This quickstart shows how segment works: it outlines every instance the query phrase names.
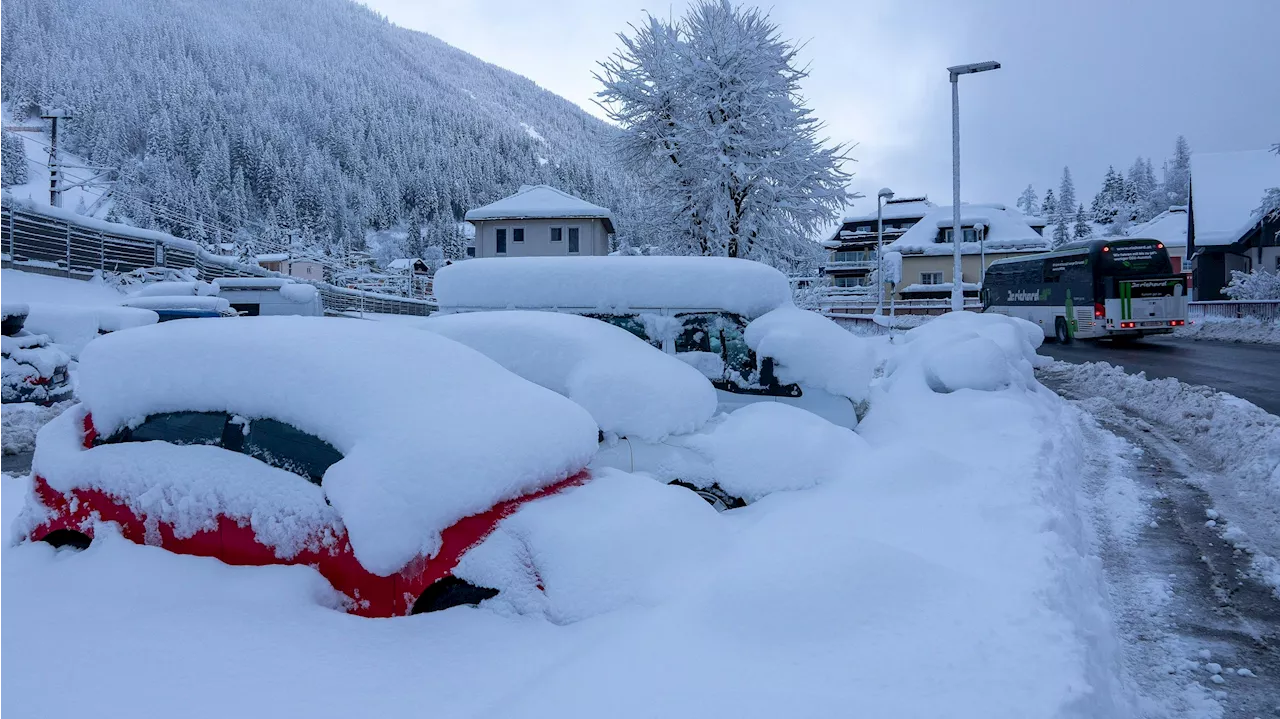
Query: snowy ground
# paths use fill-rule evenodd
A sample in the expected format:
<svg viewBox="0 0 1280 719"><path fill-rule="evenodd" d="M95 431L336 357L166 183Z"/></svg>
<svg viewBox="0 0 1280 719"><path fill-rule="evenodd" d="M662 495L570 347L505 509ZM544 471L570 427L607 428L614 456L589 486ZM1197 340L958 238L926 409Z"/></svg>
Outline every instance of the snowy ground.
<svg viewBox="0 0 1280 719"><path fill-rule="evenodd" d="M1192 324L1176 330L1174 336L1199 340L1215 340L1280 345L1280 322L1265 322L1250 318L1238 319L1209 317L1197 320Z"/></svg>
<svg viewBox="0 0 1280 719"><path fill-rule="evenodd" d="M717 514L690 492L619 471L526 507L492 541L523 534L553 572L545 599L524 603L501 597L482 606L389 620L366 620L336 612L326 583L307 567L232 567L103 536L83 553L22 543L3 548L3 652L9 659L2 709L60 717L121 707L138 716L362 716L427 711L444 716L668 716L1131 717L1138 700L1127 679L1095 546L1084 473L1079 472L1092 448L1078 411L1031 378L1032 349L1016 325L993 319L972 326L956 321L930 323L908 339L875 342L885 358L859 431L866 444L844 474L804 490L776 492L743 509ZM7 526L28 480L5 476L3 506ZM958 371L945 360L964 357Z"/></svg>

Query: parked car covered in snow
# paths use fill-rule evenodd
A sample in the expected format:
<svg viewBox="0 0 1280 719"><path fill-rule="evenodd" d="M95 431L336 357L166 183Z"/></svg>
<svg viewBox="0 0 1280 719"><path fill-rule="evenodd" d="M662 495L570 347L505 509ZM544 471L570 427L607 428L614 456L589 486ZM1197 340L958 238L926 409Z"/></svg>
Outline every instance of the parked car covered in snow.
<svg viewBox="0 0 1280 719"><path fill-rule="evenodd" d="M30 308L24 304L12 304L3 306L2 369L2 403L29 402L44 405L49 405L71 398L72 390L68 375L69 355L52 345L46 335L30 333L23 328Z"/></svg>
<svg viewBox="0 0 1280 719"><path fill-rule="evenodd" d="M228 301L233 309L242 316L279 315L323 316L323 307L317 288L313 285L285 278L219 278L212 283L218 296Z"/></svg>
<svg viewBox="0 0 1280 719"><path fill-rule="evenodd" d="M225 298L214 296L172 295L146 295L127 298L122 302L122 306L150 310L157 314L159 323L179 319L216 318L235 317L239 315Z"/></svg>
<svg viewBox="0 0 1280 719"><path fill-rule="evenodd" d="M40 430L33 460L34 492L19 520L27 538L60 546L87 547L106 522L116 524L125 539L241 565L310 564L350 600L348 611L365 616L393 616L477 602L496 593L451 577L460 558L522 504L589 480L585 468L597 447L597 428L587 412L569 400L512 374L479 353L441 336L377 323L339 322L322 318L276 317L165 323L103 337L85 348L80 365L80 402ZM430 366L432 371L404 378L391 393L368 392L370 364L384 367ZM502 452L494 453L488 439L496 434L507 439ZM332 350L347 347L360 347L360 360Z"/></svg>
<svg viewBox="0 0 1280 719"><path fill-rule="evenodd" d="M826 318L794 307L788 278L774 268L753 261L726 258L609 256L564 258L544 257L479 259L443 267L436 275L434 289L442 314L513 309L565 312L589 316L615 325L694 366L713 382L722 412L760 402L778 402L808 410L842 427L856 427L859 406L866 398L876 358L868 345Z"/></svg>

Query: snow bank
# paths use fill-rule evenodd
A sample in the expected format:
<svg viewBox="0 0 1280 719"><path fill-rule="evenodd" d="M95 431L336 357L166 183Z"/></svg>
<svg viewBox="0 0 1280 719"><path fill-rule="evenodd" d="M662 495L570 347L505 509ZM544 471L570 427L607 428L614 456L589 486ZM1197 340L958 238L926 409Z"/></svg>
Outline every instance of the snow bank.
<svg viewBox="0 0 1280 719"><path fill-rule="evenodd" d="M9 455L32 451L35 446L37 432L47 423L71 406L72 402L60 402L47 407L28 402L4 404L0 416L0 439L3 445L3 454ZM0 537L8 536L0 533Z"/></svg>
<svg viewBox="0 0 1280 719"><path fill-rule="evenodd" d="M114 289L103 284L10 269L0 270L0 291L5 305L11 302L67 304L96 306L117 304L124 296Z"/></svg>
<svg viewBox="0 0 1280 719"><path fill-rule="evenodd" d="M159 316L151 310L119 306L126 296L104 284L3 269L0 285L5 303L18 302L29 304L30 313L24 328L33 333L48 335L50 340L74 356L78 356L86 344L103 332L110 332L157 322Z"/></svg>
<svg viewBox="0 0 1280 719"><path fill-rule="evenodd" d="M792 306L784 306L754 320L747 327L744 334L747 345L761 357L772 357L775 361L775 373L782 383L797 383L813 387L860 402L865 399L875 366L875 355L864 340L839 327L835 322L812 311L801 310Z"/></svg>
<svg viewBox="0 0 1280 719"><path fill-rule="evenodd" d="M521 377L565 396L586 409L604 432L655 442L668 435L697 431L716 411L717 400L714 388L702 373L624 330L599 320L556 312L502 311L439 316L420 321L417 326L435 332L477 350Z"/></svg>
<svg viewBox="0 0 1280 719"><path fill-rule="evenodd" d="M1199 340L1209 340L1280 345L1280 321L1265 321L1252 318L1224 318L1208 316L1196 319L1194 323L1175 329L1175 336Z"/></svg>
<svg viewBox="0 0 1280 719"><path fill-rule="evenodd" d="M686 467L681 478L699 487L716 483L730 495L752 502L774 492L805 489L843 477L856 475L860 458L866 451L866 442L851 430L836 425L808 411L780 403L760 402L737 409L708 431L685 438L680 443L705 457L710 474L700 474L698 467Z"/></svg>
<svg viewBox="0 0 1280 719"><path fill-rule="evenodd" d="M80 366L79 394L104 437L151 414L176 411L224 411L252 418L273 418L327 441L346 456L327 470L322 487L348 529L354 552L367 569L385 575L398 570L415 555L435 553L442 529L497 502L546 486L586 466L596 448L597 430L593 419L580 407L554 393L520 379L477 352L442 337L373 322L344 322L321 318L257 317L238 320L202 319L160 324L103 337L86 348ZM33 468L64 490L81 480L63 450L38 447ZM392 387L376 380L385 376L399 377ZM430 371L408 372L418 366Z"/></svg>
<svg viewBox="0 0 1280 719"><path fill-rule="evenodd" d="M605 257L576 257L484 258L451 264L436 273L433 287L443 312L465 309L573 309L606 312L665 308L723 310L751 319L782 306L791 304L791 288L785 275L770 266L748 260L712 257L609 256Z"/></svg>
<svg viewBox="0 0 1280 719"><path fill-rule="evenodd" d="M966 389L992 391L1010 388L1029 389L1037 385L1033 375L1034 367L1046 361L1035 352L1044 339L1042 330L1032 323L1005 315L953 312L938 317L895 338L894 345L897 350L886 362L883 386L889 388L899 382L922 384L935 392L948 393Z"/></svg>

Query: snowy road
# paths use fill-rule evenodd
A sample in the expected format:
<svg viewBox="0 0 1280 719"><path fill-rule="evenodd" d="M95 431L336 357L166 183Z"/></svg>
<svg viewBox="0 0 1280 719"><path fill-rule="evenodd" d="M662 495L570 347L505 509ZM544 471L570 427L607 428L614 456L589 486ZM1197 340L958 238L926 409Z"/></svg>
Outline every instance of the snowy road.
<svg viewBox="0 0 1280 719"><path fill-rule="evenodd" d="M1117 628L1123 648L1125 671L1141 697L1141 717L1280 717L1280 602L1272 588L1259 578L1252 556L1225 539L1229 523L1206 488L1223 484L1221 467L1181 446L1175 429L1148 421L1101 397L1092 397L1052 369L1039 373L1041 381L1077 403L1100 423L1089 429L1098 452L1090 460L1087 489Z"/></svg>
<svg viewBox="0 0 1280 719"><path fill-rule="evenodd" d="M1103 361L1125 368L1130 373L1144 371L1149 378L1174 377L1187 383L1207 386L1246 399L1273 414L1280 414L1280 346L1179 339L1162 337L1146 339L1126 345L1107 342L1076 342L1067 346L1047 342L1038 349L1041 354L1072 363Z"/></svg>

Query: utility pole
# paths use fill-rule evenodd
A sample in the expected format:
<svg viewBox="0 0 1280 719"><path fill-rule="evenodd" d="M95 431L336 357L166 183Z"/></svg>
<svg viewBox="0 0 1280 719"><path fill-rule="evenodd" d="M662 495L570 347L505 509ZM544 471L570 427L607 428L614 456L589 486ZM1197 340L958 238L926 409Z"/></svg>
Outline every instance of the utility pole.
<svg viewBox="0 0 1280 719"><path fill-rule="evenodd" d="M59 164L57 151L58 131L58 123L60 119L71 119L70 115L63 109L53 109L41 117L50 121L51 125L48 168L50 173L50 204L54 207L62 207Z"/></svg>

